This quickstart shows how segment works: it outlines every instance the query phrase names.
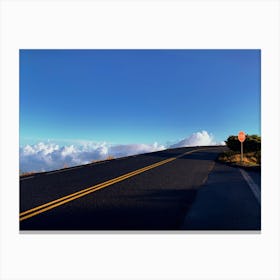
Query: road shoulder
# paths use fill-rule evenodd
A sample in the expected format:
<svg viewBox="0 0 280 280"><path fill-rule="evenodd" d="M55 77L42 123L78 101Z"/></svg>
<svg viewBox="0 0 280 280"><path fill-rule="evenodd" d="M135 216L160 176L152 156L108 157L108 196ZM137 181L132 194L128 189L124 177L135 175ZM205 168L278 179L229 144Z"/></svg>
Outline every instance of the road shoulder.
<svg viewBox="0 0 280 280"><path fill-rule="evenodd" d="M197 193L196 199L187 214L183 223L182 228L184 230L261 230L261 209L260 204L254 195L238 168L233 167L217 162L216 163L206 182Z"/></svg>

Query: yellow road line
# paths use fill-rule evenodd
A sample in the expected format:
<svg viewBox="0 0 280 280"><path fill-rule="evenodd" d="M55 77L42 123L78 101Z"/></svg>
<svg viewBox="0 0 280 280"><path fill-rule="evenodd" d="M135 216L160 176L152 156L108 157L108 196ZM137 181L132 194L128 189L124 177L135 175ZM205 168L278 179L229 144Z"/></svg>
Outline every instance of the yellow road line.
<svg viewBox="0 0 280 280"><path fill-rule="evenodd" d="M71 194L52 201L47 203L20 213L20 216L22 216L34 211L45 207L55 203L71 197L91 190L101 186L105 184L110 183L112 184L121 180L123 180L132 176L134 176L140 173L150 169L156 167L160 164L163 164L167 162L167 160L164 160L164 161L157 163L151 165L123 175L112 179L108 181L92 186L77 192ZM171 158L173 159L168 159L168 161L175 159L176 158Z"/></svg>
<svg viewBox="0 0 280 280"><path fill-rule="evenodd" d="M39 206L20 213L20 221L22 221L36 215L56 207L71 201L88 194L116 183L141 173L156 167L164 164L171 161L175 160L177 158L172 158L165 160L146 167L140 169L126 174L110 180L103 183L98 184L80 191L74 193L55 200Z"/></svg>
<svg viewBox="0 0 280 280"><path fill-rule="evenodd" d="M170 158L156 163L134 171L128 173L99 184L92 186L82 190L49 202L44 204L25 211L20 214L20 221L22 221L44 212L81 197L94 192L101 189L116 183L127 179L133 176L137 175L146 171L167 163L172 161L185 155L198 151L205 150L203 149L196 149L198 150L193 150L182 154L177 157Z"/></svg>

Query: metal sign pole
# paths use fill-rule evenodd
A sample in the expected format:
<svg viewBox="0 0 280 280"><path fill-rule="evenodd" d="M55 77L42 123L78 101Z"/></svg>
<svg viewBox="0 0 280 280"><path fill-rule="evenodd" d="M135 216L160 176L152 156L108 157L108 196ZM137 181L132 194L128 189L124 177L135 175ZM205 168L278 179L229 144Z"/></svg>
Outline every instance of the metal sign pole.
<svg viewBox="0 0 280 280"><path fill-rule="evenodd" d="M241 162L243 162L243 142L241 142Z"/></svg>
<svg viewBox="0 0 280 280"><path fill-rule="evenodd" d="M245 141L246 137L245 133L242 131L240 131L238 135L238 140L240 141L241 145L241 153L240 162L243 162L243 142Z"/></svg>

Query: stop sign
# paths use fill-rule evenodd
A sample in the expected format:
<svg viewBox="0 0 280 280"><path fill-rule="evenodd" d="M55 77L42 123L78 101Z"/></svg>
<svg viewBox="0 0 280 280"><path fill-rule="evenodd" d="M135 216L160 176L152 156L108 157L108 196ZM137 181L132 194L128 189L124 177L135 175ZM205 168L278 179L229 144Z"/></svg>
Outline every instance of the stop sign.
<svg viewBox="0 0 280 280"><path fill-rule="evenodd" d="M241 143L245 141L246 137L245 133L242 131L240 133L239 131L238 138Z"/></svg>

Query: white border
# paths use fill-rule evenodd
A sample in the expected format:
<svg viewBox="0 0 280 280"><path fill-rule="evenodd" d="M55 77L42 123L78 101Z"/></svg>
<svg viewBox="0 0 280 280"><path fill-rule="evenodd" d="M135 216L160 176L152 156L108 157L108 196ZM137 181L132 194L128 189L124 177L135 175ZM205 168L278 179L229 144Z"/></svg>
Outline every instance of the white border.
<svg viewBox="0 0 280 280"><path fill-rule="evenodd" d="M1 279L177 279L279 279L279 220L279 117L279 2L270 0L224 1L144 1L50 1L2 0L1 5L1 166L1 191L0 195L1 233ZM18 50L24 48L185 48L189 49L208 48L253 48L262 50L262 140L263 144L262 193L262 234L190 234L42 234L18 234L18 105Z"/></svg>

